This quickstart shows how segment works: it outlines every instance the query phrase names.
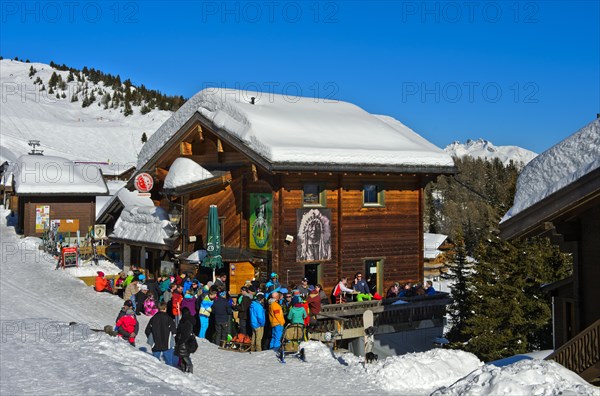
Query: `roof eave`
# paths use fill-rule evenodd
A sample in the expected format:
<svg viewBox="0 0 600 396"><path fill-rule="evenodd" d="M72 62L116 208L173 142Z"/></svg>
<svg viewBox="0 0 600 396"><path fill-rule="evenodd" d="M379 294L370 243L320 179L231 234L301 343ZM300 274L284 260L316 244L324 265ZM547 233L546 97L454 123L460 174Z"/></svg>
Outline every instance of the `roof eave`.
<svg viewBox="0 0 600 396"><path fill-rule="evenodd" d="M115 242L138 246L142 246L155 249L162 250L172 250L174 243L177 239L177 237L169 238L164 239L165 243L161 244L150 242L134 240L126 239L113 236L109 236L108 239Z"/></svg>
<svg viewBox="0 0 600 396"><path fill-rule="evenodd" d="M404 173L427 174L456 174L458 169L454 166L415 165L367 164L344 164L322 163L304 163L282 162L280 163L272 163L271 168L272 172L282 172L303 171L314 172L318 171L333 172L363 172L386 173Z"/></svg>
<svg viewBox="0 0 600 396"><path fill-rule="evenodd" d="M109 196L110 194L108 191L104 193L100 193L66 192L40 192L24 193L15 191L15 195L22 196L84 196L88 197L99 196Z"/></svg>

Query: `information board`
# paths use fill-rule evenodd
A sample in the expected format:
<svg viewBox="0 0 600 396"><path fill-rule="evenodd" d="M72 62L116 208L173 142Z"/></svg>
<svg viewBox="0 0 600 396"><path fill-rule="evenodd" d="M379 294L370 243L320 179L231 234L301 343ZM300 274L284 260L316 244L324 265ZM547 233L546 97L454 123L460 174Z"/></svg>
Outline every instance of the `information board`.
<svg viewBox="0 0 600 396"><path fill-rule="evenodd" d="M65 247L63 248L62 249L62 266L66 268L67 267L77 267L78 265L78 252L77 247Z"/></svg>

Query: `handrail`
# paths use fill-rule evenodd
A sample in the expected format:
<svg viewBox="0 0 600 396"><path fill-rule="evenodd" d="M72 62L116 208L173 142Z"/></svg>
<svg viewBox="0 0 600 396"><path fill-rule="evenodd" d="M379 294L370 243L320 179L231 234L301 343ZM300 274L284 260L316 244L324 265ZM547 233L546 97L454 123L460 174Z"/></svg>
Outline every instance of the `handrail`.
<svg viewBox="0 0 600 396"><path fill-rule="evenodd" d="M546 360L553 360L574 372L581 375L583 379L590 380L598 376L598 370L593 370L599 367L600 363L600 319L599 319L578 334L547 357ZM584 372L594 369L588 374L592 377L585 378L589 376Z"/></svg>

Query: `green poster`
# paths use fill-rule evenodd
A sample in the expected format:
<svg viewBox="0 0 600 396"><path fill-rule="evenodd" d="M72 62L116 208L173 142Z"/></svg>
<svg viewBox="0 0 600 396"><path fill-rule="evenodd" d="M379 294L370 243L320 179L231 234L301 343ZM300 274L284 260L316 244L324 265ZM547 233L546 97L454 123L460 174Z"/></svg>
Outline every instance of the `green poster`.
<svg viewBox="0 0 600 396"><path fill-rule="evenodd" d="M267 250L271 250L272 232L272 194L250 194L250 217L249 221L250 227L249 231L250 237L250 249Z"/></svg>

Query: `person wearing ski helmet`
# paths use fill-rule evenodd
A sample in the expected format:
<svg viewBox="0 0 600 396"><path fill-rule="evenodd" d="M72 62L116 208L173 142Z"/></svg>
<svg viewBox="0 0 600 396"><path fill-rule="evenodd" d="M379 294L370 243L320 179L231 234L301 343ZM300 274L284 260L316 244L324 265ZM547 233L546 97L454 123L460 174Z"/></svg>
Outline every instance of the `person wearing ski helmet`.
<svg viewBox="0 0 600 396"><path fill-rule="evenodd" d="M270 281L266 283L265 288L266 288L265 297L268 300L271 294L272 293L280 290L281 286L279 282L278 276L277 273L273 272L270 276Z"/></svg>

